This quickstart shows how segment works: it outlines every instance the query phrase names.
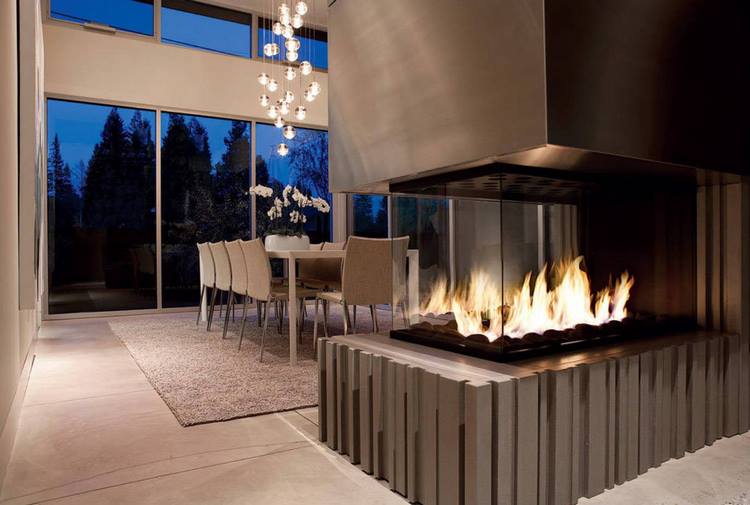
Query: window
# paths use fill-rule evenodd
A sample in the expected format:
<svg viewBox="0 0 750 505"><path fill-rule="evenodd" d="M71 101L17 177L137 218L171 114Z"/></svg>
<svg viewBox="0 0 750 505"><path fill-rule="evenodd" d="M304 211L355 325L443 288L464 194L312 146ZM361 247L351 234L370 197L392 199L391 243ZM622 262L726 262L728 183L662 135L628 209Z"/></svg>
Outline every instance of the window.
<svg viewBox="0 0 750 505"><path fill-rule="evenodd" d="M154 14L153 0L50 0L50 14L52 18L85 24L90 23L96 23L110 26L116 29L146 35L153 36Z"/></svg>
<svg viewBox="0 0 750 505"><path fill-rule="evenodd" d="M161 37L163 42L174 44L187 47L196 48L245 57L251 57L251 36L252 16L249 14L199 3L189 0L162 0L161 19Z"/></svg>
<svg viewBox="0 0 750 505"><path fill-rule="evenodd" d="M130 309L156 308L155 183L155 142L154 129L155 115L153 111L48 99L48 273L50 314Z"/></svg>
<svg viewBox="0 0 750 505"><path fill-rule="evenodd" d="M287 156L281 157L276 152L277 145L283 140L279 129L272 125L264 124L256 124L256 184L272 187L278 195L286 185L295 186L308 195L325 198L331 204L331 196L328 190L328 132L317 130L297 128L297 135L293 140L287 141L289 152ZM307 214L308 220L304 228L313 243L331 240L331 214L321 214L311 208ZM256 198L256 228L258 237L265 237L269 224L268 212L272 203L270 199Z"/></svg>
<svg viewBox="0 0 750 505"><path fill-rule="evenodd" d="M250 213L249 198L251 152L250 145L251 125L247 122L162 112L161 174L162 230L162 290L164 307L195 306L199 297L199 270L196 243L250 238Z"/></svg>
<svg viewBox="0 0 750 505"><path fill-rule="evenodd" d="M374 195L355 195L350 196L351 206L351 216L352 222L351 229L351 233L357 236L375 238L388 238L388 199L386 196Z"/></svg>
<svg viewBox="0 0 750 505"><path fill-rule="evenodd" d="M328 56L327 33L323 31L313 29L303 26L295 37L300 40L301 48L299 54L299 61L307 60L317 69L328 69ZM279 46L280 50L279 54L271 59L278 61L285 61L286 56L285 39L282 35L275 35L271 30L271 25L267 19L259 19L257 57L264 57L263 48L266 43L276 42Z"/></svg>

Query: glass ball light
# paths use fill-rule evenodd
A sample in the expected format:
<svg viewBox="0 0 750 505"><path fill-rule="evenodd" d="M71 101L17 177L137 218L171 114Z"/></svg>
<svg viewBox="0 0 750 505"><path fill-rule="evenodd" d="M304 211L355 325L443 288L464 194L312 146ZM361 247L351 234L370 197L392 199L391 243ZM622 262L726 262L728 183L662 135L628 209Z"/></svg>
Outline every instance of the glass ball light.
<svg viewBox="0 0 750 505"><path fill-rule="evenodd" d="M279 21L273 23L272 29L273 33L277 35L281 35L283 31L284 27Z"/></svg>
<svg viewBox="0 0 750 505"><path fill-rule="evenodd" d="M297 51L288 50L286 54L286 57L289 62L294 62L298 60L299 55Z"/></svg>
<svg viewBox="0 0 750 505"><path fill-rule="evenodd" d="M268 95L264 94L259 97L260 105L264 107L267 107L270 103L270 98Z"/></svg>
<svg viewBox="0 0 750 505"><path fill-rule="evenodd" d="M292 140L296 135L296 131L293 125L285 125L283 129L283 135L285 139Z"/></svg>
<svg viewBox="0 0 750 505"><path fill-rule="evenodd" d="M292 37L292 38L287 39L285 42L285 48L289 51L298 51L300 47L300 41L297 39Z"/></svg>
<svg viewBox="0 0 750 505"><path fill-rule="evenodd" d="M279 22L287 28L291 28L291 18L290 14L286 13L287 14L280 14L279 18Z"/></svg>
<svg viewBox="0 0 750 505"><path fill-rule="evenodd" d="M308 5L303 1L298 1L295 6L295 12L301 16L304 16L308 11Z"/></svg>
<svg viewBox="0 0 750 505"><path fill-rule="evenodd" d="M284 143L280 143L277 147L277 153L281 156L285 156L287 155L289 150L287 145Z"/></svg>
<svg viewBox="0 0 750 505"><path fill-rule="evenodd" d="M272 105L267 108L267 113L268 117L272 119L276 119L279 115L279 107L275 105Z"/></svg>
<svg viewBox="0 0 750 505"><path fill-rule="evenodd" d="M287 67L284 72L284 75L286 79L290 81L294 79L297 75L296 70L292 67Z"/></svg>
<svg viewBox="0 0 750 505"><path fill-rule="evenodd" d="M283 116L289 114L290 110L290 107L288 103L283 101L280 101L279 105L278 105L280 113Z"/></svg>
<svg viewBox="0 0 750 505"><path fill-rule="evenodd" d="M264 45L264 54L265 56L270 57L275 56L279 54L279 47L277 43L268 43Z"/></svg>
<svg viewBox="0 0 750 505"><path fill-rule="evenodd" d="M311 102L313 102L314 101L316 97L309 88L304 93L304 97L306 101Z"/></svg>
<svg viewBox="0 0 750 505"><path fill-rule="evenodd" d="M291 103L295 100L295 96L293 92L289 90L287 90L284 94L283 100L287 103Z"/></svg>
<svg viewBox="0 0 750 505"><path fill-rule="evenodd" d="M306 107L302 106L299 106L295 108L295 118L300 121L304 120L306 116Z"/></svg>
<svg viewBox="0 0 750 505"><path fill-rule="evenodd" d="M320 84L316 81L312 81L308 86L310 90L313 94L314 96L318 96L320 94L321 90L322 89Z"/></svg>
<svg viewBox="0 0 750 505"><path fill-rule="evenodd" d="M277 128L282 128L285 126L285 122L283 118L280 116L276 118L274 122L274 126Z"/></svg>
<svg viewBox="0 0 750 505"><path fill-rule="evenodd" d="M300 65L300 71L303 75L307 75L311 74L313 69L312 64L308 61L302 61Z"/></svg>
<svg viewBox="0 0 750 505"><path fill-rule="evenodd" d="M282 15L286 14L290 14L291 12L290 8L288 4L284 2L282 2L278 7L279 14Z"/></svg>
<svg viewBox="0 0 750 505"><path fill-rule="evenodd" d="M268 83L270 78L268 74L264 72L258 75L258 81L262 86L266 86Z"/></svg>
<svg viewBox="0 0 750 505"><path fill-rule="evenodd" d="M303 24L303 20L302 16L298 14L294 14L291 19L291 26L296 29L302 28Z"/></svg>
<svg viewBox="0 0 750 505"><path fill-rule="evenodd" d="M293 27L287 24L284 28L282 32L282 36L287 39L291 39L294 35L294 31Z"/></svg>
<svg viewBox="0 0 750 505"><path fill-rule="evenodd" d="M279 85L277 80L275 79L270 79L266 86L267 90L271 92L275 92L278 89Z"/></svg>

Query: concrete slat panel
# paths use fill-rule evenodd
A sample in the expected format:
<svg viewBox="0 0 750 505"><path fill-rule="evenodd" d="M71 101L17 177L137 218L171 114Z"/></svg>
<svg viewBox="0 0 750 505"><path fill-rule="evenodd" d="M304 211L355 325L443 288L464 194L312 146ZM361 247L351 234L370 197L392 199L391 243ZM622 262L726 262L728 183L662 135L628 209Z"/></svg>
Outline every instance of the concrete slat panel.
<svg viewBox="0 0 750 505"><path fill-rule="evenodd" d="M632 480L638 476L638 472L640 429L640 359L638 355L627 357L628 366L627 371L627 424L628 428L627 433L626 468L626 480Z"/></svg>
<svg viewBox="0 0 750 505"><path fill-rule="evenodd" d="M438 447L437 451L438 475L438 493L440 505L457 505L463 501L463 461L462 432L464 400L463 395L463 383L455 380L439 377L438 412Z"/></svg>
<svg viewBox="0 0 750 505"><path fill-rule="evenodd" d="M347 442L348 453L352 464L359 464L361 459L360 452L360 420L359 416L360 412L360 375L359 371L360 359L360 350L356 349L349 349L347 353L347 372L348 376L347 383L347 400L346 405L347 419L346 432L348 437Z"/></svg>
<svg viewBox="0 0 750 505"><path fill-rule="evenodd" d="M318 376L318 417L319 441L326 442L327 436L327 403L326 372L326 345L327 339L321 339L317 348Z"/></svg>
<svg viewBox="0 0 750 505"><path fill-rule="evenodd" d="M401 495L406 496L407 492L407 430L406 424L407 410L406 401L407 371L408 365L400 363L396 363L394 381L395 388L394 403L394 464L393 489Z"/></svg>
<svg viewBox="0 0 750 505"><path fill-rule="evenodd" d="M370 474L373 472L372 451L372 388L372 355L362 350L359 355L359 378L360 393L359 400L359 422L360 444L360 464L363 471Z"/></svg>
<svg viewBox="0 0 750 505"><path fill-rule="evenodd" d="M464 505L483 505L491 503L492 488L492 386L488 383L465 383L464 388L465 405L464 409L465 443L465 461L464 474L465 484Z"/></svg>
<svg viewBox="0 0 750 505"><path fill-rule="evenodd" d="M327 444L330 449L334 450L338 449L337 406L337 380L336 376L337 366L336 362L337 350L337 346L334 342L325 341L326 379L326 391L327 397L326 401L327 411L326 417L327 429Z"/></svg>
<svg viewBox="0 0 750 505"><path fill-rule="evenodd" d="M437 470L438 452L437 439L438 435L437 426L439 387L439 375L422 370L419 377L419 421L417 447L420 462L417 467L417 501L424 505L434 505L438 504L437 491Z"/></svg>
<svg viewBox="0 0 750 505"><path fill-rule="evenodd" d="M516 505L538 505L538 451L539 421L539 381L538 376L534 375L519 379L517 389L517 414L516 425L517 429L516 476Z"/></svg>
<svg viewBox="0 0 750 505"><path fill-rule="evenodd" d="M494 479L493 500L496 505L515 505L515 501L516 439L517 435L516 431L517 407L516 399L517 391L517 380L511 380L501 383L494 383L493 392L495 396L494 407L494 438L495 442L493 458L493 471Z"/></svg>
<svg viewBox="0 0 750 505"><path fill-rule="evenodd" d="M572 470L573 462L572 458L573 432L572 416L573 412L573 370L567 369L556 373L554 377L554 385L551 429L552 439L550 470L550 486L549 501L550 505L572 505Z"/></svg>
<svg viewBox="0 0 750 505"><path fill-rule="evenodd" d="M586 468L586 480L585 497L591 497L604 491L606 481L607 457L606 459L607 433L607 362L600 362L588 366L588 396L586 418Z"/></svg>
<svg viewBox="0 0 750 505"><path fill-rule="evenodd" d="M707 412L706 399L707 389L706 372L706 356L707 346L705 340L688 344L688 374L687 378L689 434L688 445L687 449L692 452L702 448L706 443L706 416Z"/></svg>
<svg viewBox="0 0 750 505"><path fill-rule="evenodd" d="M338 344L336 351L336 364L337 370L336 374L337 382L337 389L336 393L337 405L337 420L336 418L337 430L338 452L342 454L348 453L348 434L347 430L348 420L347 404L348 382L349 376L347 371L349 347L345 345Z"/></svg>

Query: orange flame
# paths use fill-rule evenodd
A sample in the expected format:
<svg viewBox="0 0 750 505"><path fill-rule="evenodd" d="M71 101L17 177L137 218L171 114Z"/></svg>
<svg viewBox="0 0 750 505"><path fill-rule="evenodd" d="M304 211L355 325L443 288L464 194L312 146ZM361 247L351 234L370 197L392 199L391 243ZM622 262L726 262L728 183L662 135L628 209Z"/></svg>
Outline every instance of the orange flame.
<svg viewBox="0 0 750 505"><path fill-rule="evenodd" d="M626 305L635 279L626 272L622 273L613 287L609 287L597 293L593 306L588 275L581 268L583 256L570 261L561 261L554 265L553 270L557 283L553 289L548 289L546 264L537 276L532 291L531 286L532 273L527 274L521 287L510 293L504 308L502 292L493 279L481 270L473 270L469 278L451 291L447 279L441 278L435 283L429 296L422 305L421 311L423 315L452 313L460 333L464 335L483 334L492 342L503 334L513 338L520 338L529 333L542 333L550 329L563 330L582 323L598 325L614 320L623 320L627 315ZM503 317L505 307L507 316Z"/></svg>

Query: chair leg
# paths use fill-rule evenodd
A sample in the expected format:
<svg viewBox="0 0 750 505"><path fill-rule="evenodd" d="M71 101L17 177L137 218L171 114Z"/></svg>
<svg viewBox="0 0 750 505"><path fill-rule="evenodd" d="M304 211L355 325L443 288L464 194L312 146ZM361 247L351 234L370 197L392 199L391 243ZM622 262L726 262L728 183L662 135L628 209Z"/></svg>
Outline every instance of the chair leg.
<svg viewBox="0 0 750 505"><path fill-rule="evenodd" d="M263 327L263 305L262 305L260 300L255 300L255 309L257 310L258 314L258 327L259 329L262 325Z"/></svg>
<svg viewBox="0 0 750 505"><path fill-rule="evenodd" d="M344 326L344 335L345 337L348 333L349 328L350 324L349 317L349 313L347 304L344 301L343 305L344 321L343 320Z"/></svg>
<svg viewBox="0 0 750 505"><path fill-rule="evenodd" d="M377 317L376 309L375 305L370 305L370 309L373 325L373 333L377 333L379 331Z"/></svg>
<svg viewBox="0 0 750 505"><path fill-rule="evenodd" d="M240 336L240 348L241 346L241 342L244 335L244 333L247 317L247 309L248 297L244 295L243 311L242 316L242 320Z"/></svg>
<svg viewBox="0 0 750 505"><path fill-rule="evenodd" d="M202 306L205 294L206 287L204 284L201 288L199 302L198 309L198 313L196 321L196 326L198 326L200 321L200 318L202 310Z"/></svg>
<svg viewBox="0 0 750 505"><path fill-rule="evenodd" d="M405 329L409 327L409 321L407 313L407 307L405 302L401 302L400 305L401 310L403 318L404 325Z"/></svg>
<svg viewBox="0 0 750 505"><path fill-rule="evenodd" d="M356 305L352 305L352 311L353 315L352 322L352 328L354 333L356 333L357 321L357 307Z"/></svg>
<svg viewBox="0 0 750 505"><path fill-rule="evenodd" d="M227 295L227 303L225 313L225 318L222 339L226 338L228 327L231 307L233 299L232 294L228 292Z"/></svg>
<svg viewBox="0 0 750 505"><path fill-rule="evenodd" d="M236 302L235 294L233 293L231 293L231 297L232 301L231 305L232 307L232 322L235 322Z"/></svg>
<svg viewBox="0 0 750 505"><path fill-rule="evenodd" d="M210 331L211 326L215 308L215 304L217 292L217 291L216 287L212 288L212 293L210 306L207 324L207 331Z"/></svg>
<svg viewBox="0 0 750 505"><path fill-rule="evenodd" d="M219 315L219 319L221 319L222 315L223 303L223 298L224 296L223 291L219 291L219 307L220 311Z"/></svg>
<svg viewBox="0 0 750 505"><path fill-rule="evenodd" d="M328 326L329 305L329 301L323 300L323 320L324 334L327 339L329 337Z"/></svg>
<svg viewBox="0 0 750 505"><path fill-rule="evenodd" d="M316 356L317 345L318 323L319 300L316 296L315 301L314 315L313 332L313 347L314 353Z"/></svg>
<svg viewBox="0 0 750 505"><path fill-rule="evenodd" d="M264 346L265 337L267 332L268 320L268 310L266 306L263 327L261 337L260 363L263 360Z"/></svg>
<svg viewBox="0 0 750 505"><path fill-rule="evenodd" d="M305 322L306 318L306 306L305 299L301 297L300 302L300 315L299 320L301 321L300 326L300 332L297 334L301 336L301 334L304 329Z"/></svg>

